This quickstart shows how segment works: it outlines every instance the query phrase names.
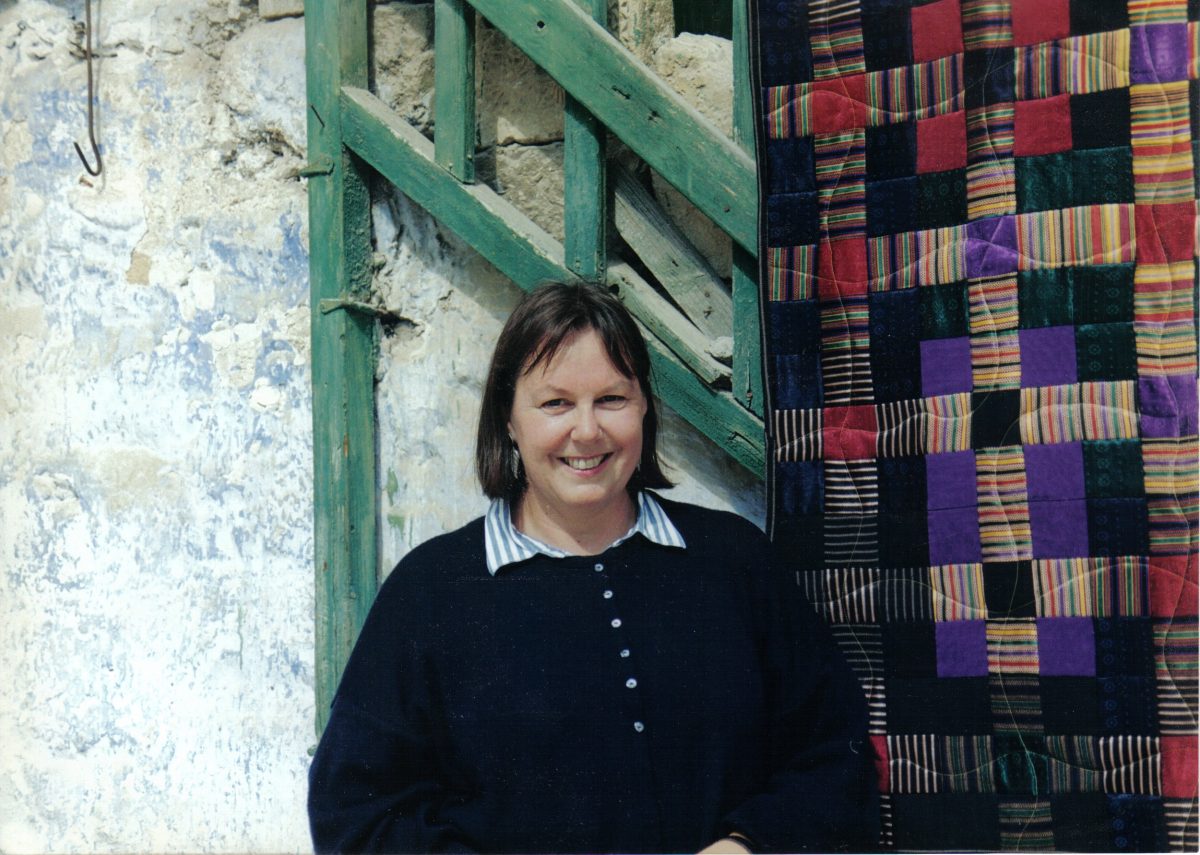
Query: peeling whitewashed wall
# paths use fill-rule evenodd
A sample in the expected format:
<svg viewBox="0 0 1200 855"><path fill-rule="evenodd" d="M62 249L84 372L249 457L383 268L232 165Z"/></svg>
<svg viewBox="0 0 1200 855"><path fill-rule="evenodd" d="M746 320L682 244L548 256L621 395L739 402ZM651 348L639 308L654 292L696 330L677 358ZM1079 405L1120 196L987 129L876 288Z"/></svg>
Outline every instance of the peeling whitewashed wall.
<svg viewBox="0 0 1200 855"><path fill-rule="evenodd" d="M305 188L296 176L304 151L303 18L286 16L296 0L245 0L95 0L99 137L106 157L103 176L87 177L70 143L87 144L82 0L0 0L0 676L0 852L283 852L309 849L304 800L313 715L312 479ZM463 522L484 507L471 473L470 454L479 388L491 341L520 293L476 255L396 193L380 193L375 206L380 292L404 321L382 342L379 403L383 573L418 541ZM390 37L396 50L377 52L379 87L416 125L429 127L429 4L396 4L377 9L377 46ZM682 485L673 493L761 517L761 488L678 418L666 415L665 455ZM485 129L484 145L510 146L496 161L557 144L554 127L533 140L499 109ZM647 59L669 39L648 0L621 19L627 37ZM552 171L506 172L506 186L547 218Z"/></svg>

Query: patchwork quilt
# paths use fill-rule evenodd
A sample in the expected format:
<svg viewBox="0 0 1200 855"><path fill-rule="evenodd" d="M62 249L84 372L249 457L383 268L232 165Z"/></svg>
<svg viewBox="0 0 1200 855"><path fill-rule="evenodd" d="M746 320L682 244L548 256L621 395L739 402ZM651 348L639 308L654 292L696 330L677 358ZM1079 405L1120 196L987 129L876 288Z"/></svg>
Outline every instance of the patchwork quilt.
<svg viewBox="0 0 1200 855"><path fill-rule="evenodd" d="M884 812L883 845L898 850L1197 851L1197 827L1197 186L1200 128L1200 1L1184 0L750 0L760 173L760 265L768 390L769 531L852 662L868 697Z"/></svg>

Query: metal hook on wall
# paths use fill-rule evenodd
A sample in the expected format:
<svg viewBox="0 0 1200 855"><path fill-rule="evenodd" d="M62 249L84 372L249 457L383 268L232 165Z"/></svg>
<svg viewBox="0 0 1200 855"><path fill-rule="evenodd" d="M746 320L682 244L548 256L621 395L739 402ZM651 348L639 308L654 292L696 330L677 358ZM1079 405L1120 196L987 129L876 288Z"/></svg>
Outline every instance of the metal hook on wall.
<svg viewBox="0 0 1200 855"><path fill-rule="evenodd" d="M94 169L78 143L74 143L75 149L87 172L93 176L99 176L104 168L95 135L94 104L94 88L93 65L91 0L86 0L86 22L85 33L88 91L87 113L88 117L88 134L96 164Z"/></svg>

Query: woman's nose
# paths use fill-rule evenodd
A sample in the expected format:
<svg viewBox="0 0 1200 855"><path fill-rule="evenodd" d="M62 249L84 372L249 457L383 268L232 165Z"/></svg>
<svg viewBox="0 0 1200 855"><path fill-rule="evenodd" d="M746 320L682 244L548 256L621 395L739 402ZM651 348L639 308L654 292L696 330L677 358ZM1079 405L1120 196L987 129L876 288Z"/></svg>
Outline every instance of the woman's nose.
<svg viewBox="0 0 1200 855"><path fill-rule="evenodd" d="M576 408L576 420L573 430L574 438L578 440L590 440L599 436L601 429L593 408L589 406L581 406Z"/></svg>

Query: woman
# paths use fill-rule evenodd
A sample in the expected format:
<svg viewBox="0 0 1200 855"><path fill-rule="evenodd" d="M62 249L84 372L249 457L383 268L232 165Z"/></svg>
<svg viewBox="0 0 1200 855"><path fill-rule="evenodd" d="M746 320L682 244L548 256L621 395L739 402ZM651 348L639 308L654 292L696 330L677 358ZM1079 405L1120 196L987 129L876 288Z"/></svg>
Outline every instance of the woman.
<svg viewBox="0 0 1200 855"><path fill-rule="evenodd" d="M344 675L310 773L309 815L317 851L680 852L798 851L872 847L876 839L876 808L864 705L857 684L788 573L771 573L766 541L756 527L734 515L665 500L647 489L670 487L656 457L657 421L647 349L633 320L613 296L595 287L553 284L526 296L501 332L485 387L476 448L478 475L492 504L485 517L413 549L383 584Z"/></svg>

